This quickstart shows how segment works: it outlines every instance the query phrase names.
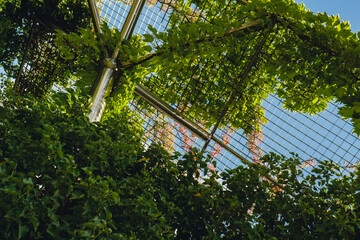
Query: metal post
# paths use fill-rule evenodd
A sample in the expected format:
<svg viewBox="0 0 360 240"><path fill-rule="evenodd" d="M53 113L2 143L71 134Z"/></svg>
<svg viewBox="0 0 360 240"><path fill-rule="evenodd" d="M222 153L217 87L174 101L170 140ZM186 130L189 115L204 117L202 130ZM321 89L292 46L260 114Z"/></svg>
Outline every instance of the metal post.
<svg viewBox="0 0 360 240"><path fill-rule="evenodd" d="M120 42L125 39L130 39L131 35L129 34L132 33L131 30L136 23L136 22L138 19L138 14L139 16L146 0L135 0L132 5L129 13L127 17L123 27L121 31L121 40L117 45L112 56L113 59L116 59L118 56L120 47L122 43Z"/></svg>
<svg viewBox="0 0 360 240"><path fill-rule="evenodd" d="M98 10L96 5L95 0L88 0L88 3L92 14L92 18L95 31L95 32L100 33L102 32L100 24L101 22L100 17L98 13Z"/></svg>
<svg viewBox="0 0 360 240"><path fill-rule="evenodd" d="M135 20L137 20L140 13L145 2L145 0L135 0L132 5L121 32L121 40L116 47L111 57L103 60L105 66L103 68L98 76L92 95L92 101L91 112L89 116L91 122L100 121L101 117L106 105L105 100L106 94L111 84L113 73L116 68L116 63L115 61L118 56L122 40L131 38L130 31L136 23ZM100 23L100 19L94 0L88 0L92 13L95 27L94 27L96 31L101 33Z"/></svg>

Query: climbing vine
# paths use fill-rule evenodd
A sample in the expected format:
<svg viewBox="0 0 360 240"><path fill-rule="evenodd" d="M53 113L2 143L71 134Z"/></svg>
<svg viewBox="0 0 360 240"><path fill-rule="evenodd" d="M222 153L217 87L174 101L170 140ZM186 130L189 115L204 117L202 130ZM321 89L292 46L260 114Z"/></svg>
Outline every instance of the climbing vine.
<svg viewBox="0 0 360 240"><path fill-rule="evenodd" d="M186 111L189 116L200 116L211 126L217 121L219 113L228 100L227 96L238 86L238 91L221 126L231 125L236 128L241 128L248 133L255 129L247 123L252 122L257 117L263 117L260 106L262 99L266 98L270 93L274 93L284 100L284 107L290 110L315 114L325 109L328 102L334 100L344 104L338 111L345 118L349 118L353 123L355 133L359 133L359 124L357 92L359 91L358 61L359 53L359 37L351 32L348 23L341 22L337 16L330 16L320 13L316 15L306 10L304 6L297 4L292 1L268 1L256 0L239 4L235 1L213 1L211 9L204 10L209 21L188 22L184 24L174 22L172 27L164 33L157 33L152 27L155 42L159 44L155 52L134 62L123 62L122 65L126 70L137 64L156 64L156 75L142 83L146 86L157 86L162 97L171 103L181 102L191 107ZM220 16L215 15L224 8L231 9ZM183 85L187 86L187 96L182 93ZM164 89L160 88L171 84L171 88ZM270 35L265 39L266 34ZM261 41L265 41L261 46ZM254 57L254 61L250 61Z"/></svg>

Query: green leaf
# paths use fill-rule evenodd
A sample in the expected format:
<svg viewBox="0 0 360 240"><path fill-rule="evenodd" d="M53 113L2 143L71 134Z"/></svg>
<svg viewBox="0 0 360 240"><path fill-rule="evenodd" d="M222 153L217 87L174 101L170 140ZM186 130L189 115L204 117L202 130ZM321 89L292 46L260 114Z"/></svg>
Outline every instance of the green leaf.
<svg viewBox="0 0 360 240"><path fill-rule="evenodd" d="M147 45L143 47L144 50L148 52L151 52L152 51L152 47L149 45Z"/></svg>
<svg viewBox="0 0 360 240"><path fill-rule="evenodd" d="M112 192L111 194L115 204L118 204L120 201L120 197L118 193L116 192Z"/></svg>
<svg viewBox="0 0 360 240"><path fill-rule="evenodd" d="M144 34L143 37L144 38L143 41L146 42L153 42L154 41L154 37L152 35L148 34Z"/></svg>
<svg viewBox="0 0 360 240"><path fill-rule="evenodd" d="M92 235L91 231L87 230L83 231L81 231L80 234L81 237L88 238L92 236Z"/></svg>
<svg viewBox="0 0 360 240"><path fill-rule="evenodd" d="M148 24L148 29L154 34L156 35L157 31L153 26L149 25Z"/></svg>
<svg viewBox="0 0 360 240"><path fill-rule="evenodd" d="M346 88L342 87L340 88L339 88L335 91L335 95L339 98L343 97L346 93Z"/></svg>
<svg viewBox="0 0 360 240"><path fill-rule="evenodd" d="M25 225L19 225L18 239L20 239L24 237L29 230L29 228Z"/></svg>
<svg viewBox="0 0 360 240"><path fill-rule="evenodd" d="M352 109L354 112L360 113L360 102L354 102L353 105L354 105Z"/></svg>
<svg viewBox="0 0 360 240"><path fill-rule="evenodd" d="M85 194L81 193L77 191L75 192L73 192L71 198L69 199L80 199L85 197Z"/></svg>
<svg viewBox="0 0 360 240"><path fill-rule="evenodd" d="M317 97L313 99L312 102L314 104L315 104L319 101L319 97L318 99Z"/></svg>
<svg viewBox="0 0 360 240"><path fill-rule="evenodd" d="M359 137L360 133L360 119L353 119L353 121L352 119L354 128L353 132L356 133Z"/></svg>
<svg viewBox="0 0 360 240"><path fill-rule="evenodd" d="M93 222L87 222L83 224L83 226L91 229L92 230L94 230L96 228L96 224ZM91 236L91 231L90 234Z"/></svg>
<svg viewBox="0 0 360 240"><path fill-rule="evenodd" d="M33 181L31 177L27 178L24 178L23 181L24 184L33 185Z"/></svg>
<svg viewBox="0 0 360 240"><path fill-rule="evenodd" d="M341 107L338 112L339 114L340 115L346 119L350 118L352 117L354 112L352 108L346 107Z"/></svg>

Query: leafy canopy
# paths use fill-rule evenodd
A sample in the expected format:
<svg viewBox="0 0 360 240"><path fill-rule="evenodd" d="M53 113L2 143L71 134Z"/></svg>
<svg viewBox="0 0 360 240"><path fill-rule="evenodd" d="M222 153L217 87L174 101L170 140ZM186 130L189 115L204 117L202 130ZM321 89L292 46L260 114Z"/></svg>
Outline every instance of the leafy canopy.
<svg viewBox="0 0 360 240"><path fill-rule="evenodd" d="M64 92L50 95L48 100L14 96L10 91L1 97L0 118L0 230L2 239L161 239L166 238L177 239L350 239L356 235L360 228L359 211L359 171L344 176L338 167L330 162L320 162L309 175L300 170L301 161L295 156L288 159L273 154L265 155L262 160L269 166L254 165L249 167L240 166L220 173L208 168L210 159L199 154L196 149L182 156L176 152L173 156L156 144L144 149L137 117L123 109L121 114L109 116L102 123L90 123L87 117L88 110L86 98L70 89ZM279 183L286 186L281 191L271 183L259 177L267 174L276 175Z"/></svg>

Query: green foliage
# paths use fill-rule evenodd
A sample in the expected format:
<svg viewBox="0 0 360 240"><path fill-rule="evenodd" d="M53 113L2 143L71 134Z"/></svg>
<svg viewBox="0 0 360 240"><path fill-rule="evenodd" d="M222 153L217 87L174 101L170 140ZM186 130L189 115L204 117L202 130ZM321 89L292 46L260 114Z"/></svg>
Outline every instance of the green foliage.
<svg viewBox="0 0 360 240"><path fill-rule="evenodd" d="M121 114L109 116L102 123L90 123L87 117L87 99L70 88L65 92L53 94L49 99L20 98L8 92L1 98L0 117L0 230L2 239L164 239L325 239L351 239L360 231L358 206L359 200L359 171L343 176L341 170L331 162L321 162L307 175L300 168L301 163L297 156L288 159L274 154L266 155L262 160L267 166L254 165L247 167L242 166L220 173L208 168L210 158L201 156L195 149L181 157L178 153L171 155L157 144L144 149L140 140L142 132L136 127L139 120L128 111L123 110ZM260 176L270 175L277 176L279 183L285 186L283 191Z"/></svg>
<svg viewBox="0 0 360 240"><path fill-rule="evenodd" d="M81 27L89 26L90 22L89 14L89 10L85 1L77 0L54 0L48 1L26 0L16 0L12 1L0 1L0 65L5 71L8 77L16 78L19 70L20 63L24 60L32 69L33 73L37 78L28 79L29 77L20 78L20 80L16 87L20 95L30 91L34 95L42 96L47 93L54 83L67 86L70 71L72 66L68 61L60 59L55 49L53 49L52 42L54 37L53 32L53 27L59 28L67 32L75 31Z"/></svg>
<svg viewBox="0 0 360 240"><path fill-rule="evenodd" d="M76 92L69 89L70 93L58 93L48 100L19 99L8 94L2 102L0 119L1 199L0 209L1 221L1 232L6 239L19 237L48 239L49 238L66 238L109 233L109 227L107 221L111 219L108 208L113 204L116 186L114 182L121 174L122 170L137 159L142 150L139 136L141 132L134 126L135 119L129 118L130 113L125 111L104 121L101 125L91 124L86 115L87 111L86 100Z"/></svg>
<svg viewBox="0 0 360 240"><path fill-rule="evenodd" d="M126 71L119 68L118 63L123 62L134 61L150 52L152 49L138 36L133 37L130 41L124 41L119 45L121 41L120 32L116 29L110 29L106 24L102 24L102 33L98 33L94 34L92 30L88 29L82 28L77 32L73 32L68 34L58 31L56 35L55 45L57 46L63 59L71 61L73 64L71 69L72 79L71 79L76 87L81 88L83 92L90 94L94 86L97 75L103 67L110 63L106 62L118 46L119 54L116 65L112 67L115 69L114 79L112 83L110 94L107 98L107 106L104 118L109 114L120 113L126 106L128 102L132 97L135 84L140 82L149 72L148 67L141 65L136 66Z"/></svg>

